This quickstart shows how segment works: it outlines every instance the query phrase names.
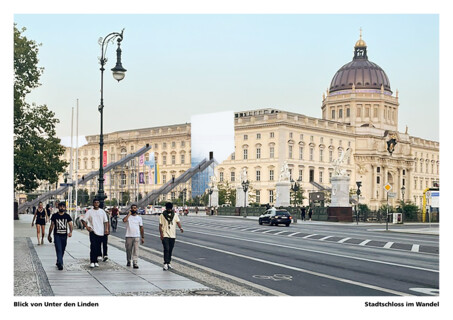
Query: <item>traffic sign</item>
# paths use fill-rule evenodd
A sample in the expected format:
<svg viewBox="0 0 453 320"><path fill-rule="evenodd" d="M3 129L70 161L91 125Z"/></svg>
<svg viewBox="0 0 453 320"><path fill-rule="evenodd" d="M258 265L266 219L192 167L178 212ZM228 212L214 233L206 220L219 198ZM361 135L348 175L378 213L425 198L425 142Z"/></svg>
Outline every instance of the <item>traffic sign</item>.
<svg viewBox="0 0 453 320"><path fill-rule="evenodd" d="M385 186L384 184L384 188L388 193L392 188L392 187L388 182Z"/></svg>
<svg viewBox="0 0 453 320"><path fill-rule="evenodd" d="M388 197L391 198L396 198L396 192L388 192Z"/></svg>

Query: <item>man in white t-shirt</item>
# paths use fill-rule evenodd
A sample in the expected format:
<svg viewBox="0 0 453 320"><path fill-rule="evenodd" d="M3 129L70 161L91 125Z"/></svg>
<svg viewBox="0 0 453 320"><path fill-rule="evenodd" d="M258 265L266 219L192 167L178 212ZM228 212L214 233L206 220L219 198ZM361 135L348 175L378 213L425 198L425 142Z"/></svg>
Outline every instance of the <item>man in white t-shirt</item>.
<svg viewBox="0 0 453 320"><path fill-rule="evenodd" d="M126 249L127 261L127 266L131 266L131 259L133 263L133 268L139 269L138 268L139 242L141 238L141 244L145 243L144 242L144 232L143 221L141 216L137 214L137 206L133 203L130 210L125 218L123 218L123 222L126 223L125 245Z"/></svg>
<svg viewBox="0 0 453 320"><path fill-rule="evenodd" d="M181 232L183 232L180 221L179 216L172 210L173 204L169 202L165 205L166 209L159 217L159 224L160 238L162 242L164 251L164 262L163 269L164 271L172 269L171 262L172 252L174 247L176 236L176 226L177 224Z"/></svg>
<svg viewBox="0 0 453 320"><path fill-rule="evenodd" d="M90 239L90 268L99 267L98 261L97 260L98 256L101 256L101 245L104 235L109 233L108 220L106 212L103 209L99 208L100 201L96 199L93 202L93 208L87 211L82 221L83 225L89 233Z"/></svg>

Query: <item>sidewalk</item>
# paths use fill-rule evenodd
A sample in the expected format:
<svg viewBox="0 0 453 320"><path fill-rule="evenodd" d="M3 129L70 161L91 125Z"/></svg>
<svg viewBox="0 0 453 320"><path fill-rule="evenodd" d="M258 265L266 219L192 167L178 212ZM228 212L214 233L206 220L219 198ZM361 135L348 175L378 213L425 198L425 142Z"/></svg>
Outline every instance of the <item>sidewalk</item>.
<svg viewBox="0 0 453 320"><path fill-rule="evenodd" d="M167 291L178 290L208 290L209 288L196 282L169 271L163 271L161 265L157 265L140 258L138 262L139 269L134 269L126 266L126 255L124 251L110 245L108 249L109 260L105 262L99 262L100 267L94 268L89 268L89 238L86 232L75 229L71 238L69 238L64 257L64 270L58 270L55 264L56 258L54 243L48 243L47 236L49 225L46 225L46 236L44 245L37 245L36 227L31 228L32 215L20 214L19 219L14 221L15 289L14 295L44 295L67 296L110 296L133 295L159 295ZM27 239L31 239L31 244Z"/></svg>

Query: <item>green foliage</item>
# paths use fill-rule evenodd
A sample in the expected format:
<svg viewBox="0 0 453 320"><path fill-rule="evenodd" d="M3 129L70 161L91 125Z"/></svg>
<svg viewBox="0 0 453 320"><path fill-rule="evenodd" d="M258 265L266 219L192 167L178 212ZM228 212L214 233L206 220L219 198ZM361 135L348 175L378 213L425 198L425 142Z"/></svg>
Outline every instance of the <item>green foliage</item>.
<svg viewBox="0 0 453 320"><path fill-rule="evenodd" d="M58 182L58 175L64 171L68 163L60 159L66 149L60 145L60 140L56 136L55 126L60 121L54 118L55 114L45 106L28 105L25 101L25 97L34 88L39 86L39 79L44 69L37 66L38 60L38 45L33 40L29 40L22 34L27 29L18 30L14 24L14 70L15 74L14 81L14 186L16 191L30 192L36 189L44 180L53 183Z"/></svg>
<svg viewBox="0 0 453 320"><path fill-rule="evenodd" d="M303 195L303 189L299 189L299 190L295 192L293 191L290 192L290 203L294 205L301 205L303 201L305 198Z"/></svg>
<svg viewBox="0 0 453 320"><path fill-rule="evenodd" d="M396 209L397 212L404 212L405 218L409 220L415 220L417 219L417 215L419 211L419 209L416 205L409 201L407 202L401 201L400 200L399 205Z"/></svg>
<svg viewBox="0 0 453 320"><path fill-rule="evenodd" d="M122 193L121 204L123 205L127 205L129 203L130 199L130 193L127 191Z"/></svg>
<svg viewBox="0 0 453 320"><path fill-rule="evenodd" d="M231 185L230 185L228 181L223 181L225 182L221 182L217 185L219 192L219 205L223 205L225 204L231 206L235 206L236 200L236 189Z"/></svg>

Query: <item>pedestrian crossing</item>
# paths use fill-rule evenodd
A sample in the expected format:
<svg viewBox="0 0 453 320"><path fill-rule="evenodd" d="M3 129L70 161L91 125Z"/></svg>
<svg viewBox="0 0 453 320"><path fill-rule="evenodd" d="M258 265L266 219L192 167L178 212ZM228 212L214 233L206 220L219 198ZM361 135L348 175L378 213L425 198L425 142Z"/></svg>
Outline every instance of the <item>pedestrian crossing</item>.
<svg viewBox="0 0 453 320"><path fill-rule="evenodd" d="M186 230L190 232L186 227L204 228L202 229L212 230L216 229L221 230L227 230L258 234L266 234L274 236L279 236L304 239L304 240L308 240L335 243L341 244L356 245L362 247L370 247L388 249L408 251L408 252L423 253L439 254L439 247L421 245L417 244L397 243L389 241L380 241L369 239L359 239L350 237L329 235L313 233L309 233L301 231L288 230L288 227L282 227L286 230L280 230L283 228L275 227L246 227L243 225L227 225L210 221L204 221L204 219L197 218L195 219L184 219L183 222ZM156 222L154 221L146 220L151 224Z"/></svg>

